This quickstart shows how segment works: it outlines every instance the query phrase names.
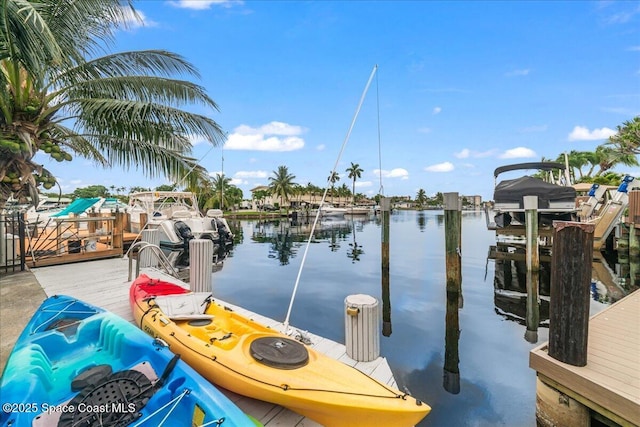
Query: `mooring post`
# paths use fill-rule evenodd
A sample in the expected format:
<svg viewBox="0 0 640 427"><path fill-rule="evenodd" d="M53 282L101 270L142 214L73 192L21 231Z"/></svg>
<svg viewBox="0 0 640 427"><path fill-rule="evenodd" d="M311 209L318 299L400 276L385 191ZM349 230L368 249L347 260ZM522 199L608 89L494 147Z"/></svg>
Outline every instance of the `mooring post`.
<svg viewBox="0 0 640 427"><path fill-rule="evenodd" d="M524 196L523 200L524 204L525 214L526 250L526 257L527 277L526 324L525 339L531 343L536 343L538 339L539 307L539 272L540 268L539 261L538 210L538 196Z"/></svg>
<svg viewBox="0 0 640 427"><path fill-rule="evenodd" d="M366 362L374 360L380 355L379 305L377 299L369 295L362 294L348 295L344 300L345 308L345 343L347 356L357 361Z"/></svg>
<svg viewBox="0 0 640 427"><path fill-rule="evenodd" d="M382 333L384 337L388 337L392 334L391 317L390 290L390 258L389 254L390 230L390 198L383 197L380 202L381 204L382 231L381 248L381 277L382 293L383 319L383 328Z"/></svg>
<svg viewBox="0 0 640 427"><path fill-rule="evenodd" d="M444 194L445 255L446 269L446 313L445 344L445 360L443 370L443 388L450 393L458 394L460 390L459 379L459 360L458 347L460 332L458 311L462 304L461 284L462 280L461 267L461 208L459 196L457 192Z"/></svg>
<svg viewBox="0 0 640 427"><path fill-rule="evenodd" d="M446 258L446 288L447 292L461 292L461 283L462 279L461 270L461 208L458 193L444 193L445 246Z"/></svg>
<svg viewBox="0 0 640 427"><path fill-rule="evenodd" d="M587 351L590 289L592 270L594 224L558 221L553 222L553 250L551 266L550 318L548 354L557 360L576 366L585 366L587 362Z"/></svg>
<svg viewBox="0 0 640 427"><path fill-rule="evenodd" d="M213 242L209 239L194 239L189 242L190 278L190 287L193 292L209 292L213 293L212 267L213 257Z"/></svg>

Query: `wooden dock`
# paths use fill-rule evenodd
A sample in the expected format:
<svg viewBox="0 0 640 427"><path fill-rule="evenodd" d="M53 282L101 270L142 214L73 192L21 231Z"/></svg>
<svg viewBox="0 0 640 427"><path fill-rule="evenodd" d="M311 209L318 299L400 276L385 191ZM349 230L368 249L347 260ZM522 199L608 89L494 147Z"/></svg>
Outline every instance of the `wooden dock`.
<svg viewBox="0 0 640 427"><path fill-rule="evenodd" d="M589 319L588 335L587 366L578 367L559 362L548 355L548 344L541 345L530 352L530 367L537 371L538 379L547 386L578 402L597 414L622 426L633 425L640 426L640 292L636 291Z"/></svg>
<svg viewBox="0 0 640 427"><path fill-rule="evenodd" d="M118 258L72 264L51 266L31 269L47 295L68 295L104 308L132 322L133 317L129 307L128 259ZM221 390L244 411L258 420L265 426L290 426L307 427L321 425L285 408L266 402L248 398L226 390ZM322 337L309 333L313 348L333 358L350 365L378 380L393 387L397 387L393 374L385 358L380 357L370 362L357 362L347 356L345 346ZM259 322L278 330L284 330L281 323L217 299L234 310ZM176 282L178 280L154 269L142 269L148 276L161 278Z"/></svg>

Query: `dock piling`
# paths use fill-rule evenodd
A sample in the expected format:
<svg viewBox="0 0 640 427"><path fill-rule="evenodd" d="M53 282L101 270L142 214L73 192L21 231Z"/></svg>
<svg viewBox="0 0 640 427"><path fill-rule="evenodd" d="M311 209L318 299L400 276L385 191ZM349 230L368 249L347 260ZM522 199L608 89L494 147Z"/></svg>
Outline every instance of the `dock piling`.
<svg viewBox="0 0 640 427"><path fill-rule="evenodd" d="M538 220L538 196L524 196L523 200L525 213L526 253L527 280L526 283L527 290L526 311L526 323L525 340L531 343L537 343L538 339L539 307L539 274L540 268L539 245Z"/></svg>
<svg viewBox="0 0 640 427"><path fill-rule="evenodd" d="M587 350L590 288L592 268L593 237L595 228L593 224L572 222L554 221L553 225L554 229L553 238L554 243L551 266L550 319L549 338L549 356L557 360L576 366L586 366Z"/></svg>
<svg viewBox="0 0 640 427"><path fill-rule="evenodd" d="M383 328L382 333L384 337L388 337L392 334L391 317L390 290L390 258L389 254L390 242L389 236L390 232L390 205L391 199L385 197L380 200L381 208L382 227L381 252L381 277L382 295L383 317Z"/></svg>
<svg viewBox="0 0 640 427"><path fill-rule="evenodd" d="M462 307L462 297L461 284L462 280L461 267L461 205L458 192L444 193L444 209L446 281L446 313L445 344L445 360L443 368L443 388L450 393L457 395L460 391L459 354L459 339L460 335L458 310Z"/></svg>

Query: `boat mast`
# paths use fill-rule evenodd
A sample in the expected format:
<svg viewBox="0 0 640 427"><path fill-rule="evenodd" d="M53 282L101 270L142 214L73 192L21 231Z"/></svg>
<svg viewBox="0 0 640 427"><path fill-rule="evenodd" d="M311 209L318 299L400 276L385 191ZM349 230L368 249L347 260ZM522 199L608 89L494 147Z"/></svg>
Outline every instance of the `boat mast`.
<svg viewBox="0 0 640 427"><path fill-rule="evenodd" d="M308 252L317 224L322 208L325 202L329 186L327 181L321 201L312 225L295 282L285 320L283 323L285 333L289 334L289 322L292 309L302 272ZM376 64L373 68L366 85L363 91L345 138L343 142L335 163L331 173L329 179L335 174L338 165L343 152L349 139L369 88L377 71L378 65Z"/></svg>

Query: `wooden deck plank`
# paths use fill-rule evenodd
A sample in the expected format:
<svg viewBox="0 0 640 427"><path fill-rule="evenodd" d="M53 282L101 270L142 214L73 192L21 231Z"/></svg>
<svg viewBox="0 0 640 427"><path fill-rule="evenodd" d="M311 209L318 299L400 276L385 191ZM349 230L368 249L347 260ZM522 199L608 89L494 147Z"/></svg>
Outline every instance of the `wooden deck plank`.
<svg viewBox="0 0 640 427"><path fill-rule="evenodd" d="M128 302L129 283L128 278L128 260L119 258L111 258L82 263L41 267L32 270L47 295L65 294L104 308L130 321L134 321ZM225 394L244 411L252 416L268 427L278 426L319 427L319 424L287 409L274 404L250 398L222 389ZM318 351L353 366L392 387L397 387L393 374L385 358L380 357L371 362L357 362L347 357L345 346L312 333L307 333L312 342L311 346ZM282 323L216 298L216 302L227 306L239 313L280 331L284 330ZM155 269L142 269L148 275L175 282L179 281Z"/></svg>
<svg viewBox="0 0 640 427"><path fill-rule="evenodd" d="M530 354L530 367L536 370L542 377L546 377L591 402L593 410L599 407L605 408L614 414L636 425L640 425L640 292L637 291L590 318L589 325L587 363L586 367L577 367L562 363L548 356L547 343L532 350Z"/></svg>

